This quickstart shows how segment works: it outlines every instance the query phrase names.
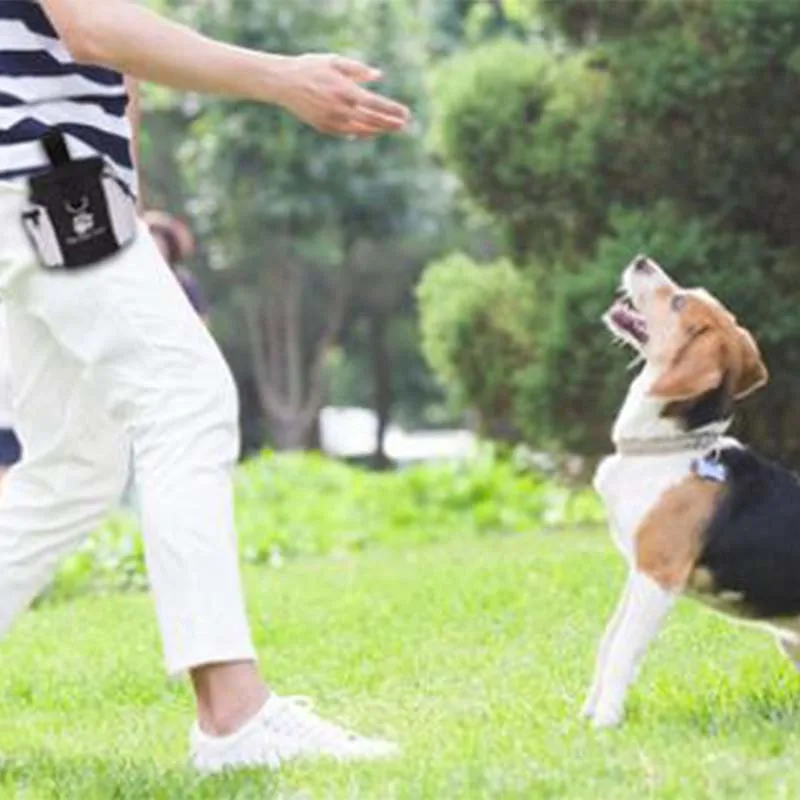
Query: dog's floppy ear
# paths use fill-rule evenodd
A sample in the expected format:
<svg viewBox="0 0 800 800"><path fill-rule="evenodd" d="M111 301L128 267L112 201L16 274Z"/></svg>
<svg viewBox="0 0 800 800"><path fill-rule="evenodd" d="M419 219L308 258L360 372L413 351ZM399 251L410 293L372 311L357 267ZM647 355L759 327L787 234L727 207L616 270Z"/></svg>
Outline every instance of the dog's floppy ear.
<svg viewBox="0 0 800 800"><path fill-rule="evenodd" d="M741 359L741 367L733 382L732 392L735 399L741 399L751 394L764 386L769 381L769 375L759 350L752 336L745 328L738 326L736 330Z"/></svg>
<svg viewBox="0 0 800 800"><path fill-rule="evenodd" d="M686 400L701 396L721 385L725 378L724 357L723 344L718 337L709 332L697 336L688 342L674 357L671 362L654 382L649 391L650 396L672 402Z"/></svg>

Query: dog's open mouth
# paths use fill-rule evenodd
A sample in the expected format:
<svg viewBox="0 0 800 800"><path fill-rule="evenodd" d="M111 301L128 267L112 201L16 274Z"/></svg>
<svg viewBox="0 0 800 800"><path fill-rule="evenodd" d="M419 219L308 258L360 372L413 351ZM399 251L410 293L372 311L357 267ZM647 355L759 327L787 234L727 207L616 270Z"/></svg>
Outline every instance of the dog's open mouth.
<svg viewBox="0 0 800 800"><path fill-rule="evenodd" d="M629 297L622 297L610 308L605 317L607 325L616 333L620 334L624 338L629 338L635 345L644 346L648 340L648 335L646 321L644 317L635 307Z"/></svg>

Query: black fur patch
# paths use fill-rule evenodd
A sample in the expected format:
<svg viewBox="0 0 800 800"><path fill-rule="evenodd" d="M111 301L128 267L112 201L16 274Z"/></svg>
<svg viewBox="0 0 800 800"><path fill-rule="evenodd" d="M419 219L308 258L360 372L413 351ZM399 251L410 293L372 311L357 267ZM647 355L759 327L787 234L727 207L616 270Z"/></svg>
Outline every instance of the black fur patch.
<svg viewBox="0 0 800 800"><path fill-rule="evenodd" d="M720 452L720 459L728 469L728 484L726 493L710 524L698 565L712 572L715 592L734 592L742 595L742 604L750 616L761 619L800 615L800 482L791 472L766 460L747 449L729 448Z"/></svg>
<svg viewBox="0 0 800 800"><path fill-rule="evenodd" d="M684 430L689 431L696 430L712 423L729 419L733 412L733 402L731 396L726 387L726 382L697 398L689 400L670 403L662 410L661 416L680 420Z"/></svg>

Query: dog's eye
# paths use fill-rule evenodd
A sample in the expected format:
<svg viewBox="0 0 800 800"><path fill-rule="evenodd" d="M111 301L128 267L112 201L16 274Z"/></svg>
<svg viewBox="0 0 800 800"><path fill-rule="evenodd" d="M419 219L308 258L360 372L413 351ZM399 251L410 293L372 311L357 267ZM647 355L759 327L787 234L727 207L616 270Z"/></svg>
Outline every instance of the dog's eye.
<svg viewBox="0 0 800 800"><path fill-rule="evenodd" d="M686 295L680 294L676 294L672 296L670 303L671 310L678 313L684 309L686 305L687 299Z"/></svg>

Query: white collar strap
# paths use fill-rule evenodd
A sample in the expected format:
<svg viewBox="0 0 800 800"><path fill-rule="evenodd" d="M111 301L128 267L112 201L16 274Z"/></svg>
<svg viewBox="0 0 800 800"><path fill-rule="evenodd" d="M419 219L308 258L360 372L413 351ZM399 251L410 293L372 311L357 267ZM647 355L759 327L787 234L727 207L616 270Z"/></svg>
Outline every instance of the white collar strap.
<svg viewBox="0 0 800 800"><path fill-rule="evenodd" d="M725 431L713 430L705 430L671 437L651 438L647 439L623 438L615 443L617 453L621 455L641 456L654 455L663 455L676 453L708 450L717 446Z"/></svg>

